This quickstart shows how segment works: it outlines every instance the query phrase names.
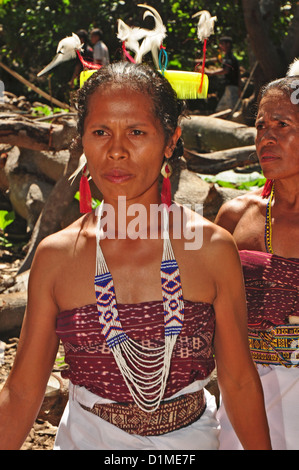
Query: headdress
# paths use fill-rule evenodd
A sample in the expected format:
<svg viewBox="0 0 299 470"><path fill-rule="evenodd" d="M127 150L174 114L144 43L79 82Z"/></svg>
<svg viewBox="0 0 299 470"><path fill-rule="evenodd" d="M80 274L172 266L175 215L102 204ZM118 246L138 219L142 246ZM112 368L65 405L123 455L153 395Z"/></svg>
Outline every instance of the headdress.
<svg viewBox="0 0 299 470"><path fill-rule="evenodd" d="M141 63L145 54L151 52L154 64L159 71L170 83L173 88L176 92L179 99L187 99L206 98L208 91L208 78L204 73L207 41L210 35L213 33L216 16L212 17L208 11L204 10L197 13L192 17L199 17L197 32L198 39L203 43L203 59L201 73L167 69L168 63L168 58L166 49L163 45L163 41L166 36L166 28L158 12L151 6L144 4L138 4L139 7L146 9L142 18L144 19L149 16L153 17L156 26L151 30L138 27L131 27L127 25L120 19L118 19L118 31L117 36L122 42L122 47L125 59L137 63ZM88 62L83 59L81 54L82 46L78 36L73 32L71 37L67 37L59 42L56 55L52 61L42 70L38 74L39 77L46 73L59 64L78 56L83 66L83 70L80 75L80 88L84 83L101 65ZM88 172L84 153L80 159L77 170L73 173L69 179L73 182L77 175L82 172L80 184L80 211L83 213L91 211L91 196L88 181ZM166 174L164 178L163 187L163 198L166 193L167 206L169 204L169 177L170 169L168 164L165 168ZM127 52L127 48L134 53L134 58Z"/></svg>
<svg viewBox="0 0 299 470"><path fill-rule="evenodd" d="M204 75L205 62L206 58L207 41L210 36L214 31L214 24L217 19L217 16L212 17L208 11L204 10L193 15L192 18L199 16L200 17L198 22L197 29L197 35L200 41L203 42L203 58L201 74L201 81L199 90L200 94L202 91Z"/></svg>
<svg viewBox="0 0 299 470"><path fill-rule="evenodd" d="M299 76L299 60L297 57L289 66L287 73L287 77L298 76Z"/></svg>
<svg viewBox="0 0 299 470"><path fill-rule="evenodd" d="M82 45L80 39L78 35L72 32L72 36L62 39L58 44L56 54L52 61L37 74L38 78L48 72L59 64L75 58L77 54L84 68L95 69L99 69L101 65L85 61L81 55L82 49Z"/></svg>
<svg viewBox="0 0 299 470"><path fill-rule="evenodd" d="M83 67L83 70L87 68L93 72L101 68L101 65L84 60L81 54L82 50L82 45L79 36L73 32L71 36L63 39L58 43L56 54L52 61L37 74L38 78L51 70L59 64L75 58L77 55ZM89 183L89 173L87 167L87 161L85 156L83 153L79 160L78 166L74 173L70 176L69 181L70 179L72 184L77 175L81 173L79 189L80 199L79 197L80 207L80 213L87 213L92 211L92 201Z"/></svg>
<svg viewBox="0 0 299 470"><path fill-rule="evenodd" d="M196 13L193 17L199 16L197 31L198 38L203 44L203 60L201 72L195 71L168 70L168 55L166 49L163 45L163 41L166 36L166 29L159 14L154 8L147 5L139 4L137 5L148 10L143 14L143 19L151 15L155 21L155 27L151 30L139 27L129 26L120 19L118 19L118 31L117 36L122 43L122 48L125 60L138 63L142 63L143 57L149 52L151 52L155 67L160 71L170 83L176 92L179 99L195 99L207 97L209 83L208 78L204 73L207 44L208 39L214 30L214 24L217 18L205 10ZM81 72L80 83L81 87L85 81L93 73L92 69ZM129 49L134 54L133 58L128 52Z"/></svg>

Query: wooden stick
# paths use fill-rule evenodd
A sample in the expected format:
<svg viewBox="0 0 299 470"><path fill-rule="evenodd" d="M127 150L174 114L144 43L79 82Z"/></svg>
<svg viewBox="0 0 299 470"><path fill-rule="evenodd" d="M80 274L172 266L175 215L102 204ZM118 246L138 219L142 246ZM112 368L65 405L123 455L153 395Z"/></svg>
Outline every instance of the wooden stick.
<svg viewBox="0 0 299 470"><path fill-rule="evenodd" d="M250 80L251 80L254 73L258 64L258 61L256 61L252 69L244 87L240 96L237 102L231 112L231 116L232 115L237 111L245 93L249 84Z"/></svg>
<svg viewBox="0 0 299 470"><path fill-rule="evenodd" d="M54 98L33 84L16 72L12 70L7 66L1 62L0 61L0 66L15 78L21 82L41 96L42 96L52 103L60 107L65 109L66 108L74 111L74 108L73 108L69 105L58 100Z"/></svg>

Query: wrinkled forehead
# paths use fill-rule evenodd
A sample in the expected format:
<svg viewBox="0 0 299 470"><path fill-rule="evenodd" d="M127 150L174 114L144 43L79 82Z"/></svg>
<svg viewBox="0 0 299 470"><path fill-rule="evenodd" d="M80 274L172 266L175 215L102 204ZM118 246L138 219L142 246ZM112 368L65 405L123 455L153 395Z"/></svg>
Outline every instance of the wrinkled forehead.
<svg viewBox="0 0 299 470"><path fill-rule="evenodd" d="M127 97L128 101L132 96L141 96L149 102L149 106L153 107L153 97L150 92L148 88L140 83L136 83L132 81L116 81L112 80L102 84L96 88L89 98L89 103L91 98L96 95L99 96L113 96L117 95L123 97Z"/></svg>
<svg viewBox="0 0 299 470"><path fill-rule="evenodd" d="M296 88L293 93L289 93L285 90L274 88L268 90L261 99L258 110L257 118L262 115L267 114L271 116L293 116L299 119L299 89L297 92Z"/></svg>

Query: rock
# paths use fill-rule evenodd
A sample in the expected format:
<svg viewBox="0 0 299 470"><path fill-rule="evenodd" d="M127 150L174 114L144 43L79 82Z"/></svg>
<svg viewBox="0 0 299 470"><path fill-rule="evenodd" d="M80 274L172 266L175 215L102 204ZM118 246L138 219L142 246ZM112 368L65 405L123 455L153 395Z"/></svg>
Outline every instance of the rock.
<svg viewBox="0 0 299 470"><path fill-rule="evenodd" d="M11 149L11 146L7 144L0 144L0 190L4 193L8 190L9 186L8 180L5 171L6 162L7 162L8 153Z"/></svg>
<svg viewBox="0 0 299 470"><path fill-rule="evenodd" d="M20 152L18 160L17 165L20 171L27 173L38 175L44 179L50 180L52 183L57 182L59 178L63 175L69 159L69 150L62 150L57 152L45 151L37 151L26 149L20 149Z"/></svg>
<svg viewBox="0 0 299 470"><path fill-rule="evenodd" d="M210 189L210 185L206 182L201 179L194 173L184 168L177 177L176 175L176 181L174 183L176 187L174 190L174 199L177 203L182 204L190 204L194 210L196 204L203 204L208 196Z"/></svg>
<svg viewBox="0 0 299 470"><path fill-rule="evenodd" d="M175 202L188 205L194 210L196 205L202 205L202 211L198 210L204 217L212 221L214 220L222 204L226 201L244 193L244 191L242 191L226 188L218 188L213 183L209 183L200 178L198 175L193 172L183 168L180 175L175 177L173 192Z"/></svg>
<svg viewBox="0 0 299 470"><path fill-rule="evenodd" d="M218 386L217 375L217 371L215 368L211 375L210 381L206 386L205 388L215 397L217 407L219 407L220 403L220 391Z"/></svg>
<svg viewBox="0 0 299 470"><path fill-rule="evenodd" d="M27 221L28 229L31 231L34 227L37 220L43 207L54 186L44 181L38 180L35 175L27 174L19 174L11 173L8 175L9 187L9 196L13 209L22 217Z"/></svg>
<svg viewBox="0 0 299 470"><path fill-rule="evenodd" d="M2 292L6 294L18 292L26 292L28 287L28 282L29 278L30 270L27 270L22 273L18 274L14 277L15 276L10 277L12 278L12 285L6 288L4 292Z"/></svg>
<svg viewBox="0 0 299 470"><path fill-rule="evenodd" d="M25 219L30 231L34 228L36 222L55 184L63 175L69 160L69 150L63 150L55 153L50 151L37 151L25 149L20 149L15 146L9 149L6 153L6 160L4 168L4 172L7 183L3 183L4 188L7 186L10 201L15 212Z"/></svg>
<svg viewBox="0 0 299 470"><path fill-rule="evenodd" d="M27 292L21 291L23 292L18 292L0 295L0 333L7 333L13 331L19 332L21 327L26 307L27 301Z"/></svg>
<svg viewBox="0 0 299 470"><path fill-rule="evenodd" d="M256 128L230 121L213 117L205 116L197 116L195 115L183 120L181 124L182 130L182 136L186 149L195 150L199 152L207 152L216 151L238 147L254 145L256 133Z"/></svg>
<svg viewBox="0 0 299 470"><path fill-rule="evenodd" d="M65 407L68 400L68 381L63 379L62 378L59 372L52 373L48 382L43 403L40 410L38 414L38 419L44 420L48 422L54 426L58 426L63 412Z"/></svg>
<svg viewBox="0 0 299 470"><path fill-rule="evenodd" d="M30 150L25 148L21 149L15 146L3 152L6 156L5 171L7 179L11 173L27 173L35 175L39 178L54 184L64 173L70 156L69 150L63 150L55 152L49 151Z"/></svg>

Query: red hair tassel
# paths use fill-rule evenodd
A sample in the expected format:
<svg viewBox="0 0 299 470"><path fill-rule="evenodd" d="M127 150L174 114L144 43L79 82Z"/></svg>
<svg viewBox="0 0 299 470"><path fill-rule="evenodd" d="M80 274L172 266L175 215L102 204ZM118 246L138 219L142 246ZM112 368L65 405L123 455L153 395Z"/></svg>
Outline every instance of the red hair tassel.
<svg viewBox="0 0 299 470"><path fill-rule="evenodd" d="M207 43L207 39L204 40L203 53L203 58L201 74L201 80L199 89L199 93L203 92L202 91L204 75L205 66L206 58Z"/></svg>
<svg viewBox="0 0 299 470"><path fill-rule="evenodd" d="M268 198L270 195L273 184L273 180L271 180L267 179L262 191L261 196L263 198Z"/></svg>
<svg viewBox="0 0 299 470"><path fill-rule="evenodd" d="M92 201L91 192L86 171L86 167L85 167L82 174L80 181L79 191L80 197L79 201L80 203L80 213L85 214L83 213L88 213L92 211Z"/></svg>

